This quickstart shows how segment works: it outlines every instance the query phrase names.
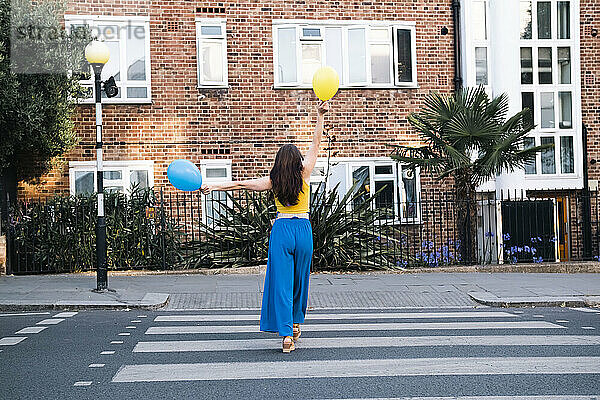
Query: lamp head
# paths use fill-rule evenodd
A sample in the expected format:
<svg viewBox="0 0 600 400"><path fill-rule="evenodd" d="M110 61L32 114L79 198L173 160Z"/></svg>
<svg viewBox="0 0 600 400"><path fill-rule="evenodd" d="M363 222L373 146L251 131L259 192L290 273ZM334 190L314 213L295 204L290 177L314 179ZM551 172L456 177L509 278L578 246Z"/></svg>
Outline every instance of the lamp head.
<svg viewBox="0 0 600 400"><path fill-rule="evenodd" d="M88 62L93 65L98 64L103 65L107 63L110 57L109 47L105 43L95 40L94 40L87 45L85 49L85 56Z"/></svg>

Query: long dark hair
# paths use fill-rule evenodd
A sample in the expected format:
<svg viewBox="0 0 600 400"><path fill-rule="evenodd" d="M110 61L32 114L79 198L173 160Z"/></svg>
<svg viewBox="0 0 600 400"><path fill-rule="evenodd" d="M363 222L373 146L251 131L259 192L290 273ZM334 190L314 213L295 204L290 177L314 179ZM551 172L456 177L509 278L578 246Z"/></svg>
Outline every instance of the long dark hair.
<svg viewBox="0 0 600 400"><path fill-rule="evenodd" d="M296 146L292 144L286 144L281 147L278 152L275 159L274 165L270 172L270 177L272 185L272 191L279 202L285 206L297 205L299 194L302 190L303 182L302 174L303 168L303 158L300 152Z"/></svg>

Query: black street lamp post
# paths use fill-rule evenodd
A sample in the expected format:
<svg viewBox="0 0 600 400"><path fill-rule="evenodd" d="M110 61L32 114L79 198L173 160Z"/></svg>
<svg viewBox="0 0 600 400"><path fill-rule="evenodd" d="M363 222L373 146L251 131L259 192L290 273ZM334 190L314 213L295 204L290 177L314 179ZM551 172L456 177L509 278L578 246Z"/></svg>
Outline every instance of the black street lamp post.
<svg viewBox="0 0 600 400"><path fill-rule="evenodd" d="M101 82L101 75L102 69L108 60L110 55L108 48L104 43L97 41L93 41L86 48L85 52L86 58L92 66L94 74L94 87L96 122L96 143L97 165L97 206L96 245L97 277L97 291L101 291L108 290L108 279L106 257L107 257L106 224L104 212L103 160L102 125L102 90L104 90L107 97L115 97L118 93L118 89L112 76L105 82Z"/></svg>

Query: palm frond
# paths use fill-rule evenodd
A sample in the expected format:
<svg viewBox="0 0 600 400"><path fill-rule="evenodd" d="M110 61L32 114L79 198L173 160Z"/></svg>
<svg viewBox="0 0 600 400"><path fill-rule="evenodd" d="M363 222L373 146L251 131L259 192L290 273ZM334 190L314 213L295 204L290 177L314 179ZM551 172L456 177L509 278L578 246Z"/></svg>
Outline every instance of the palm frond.
<svg viewBox="0 0 600 400"><path fill-rule="evenodd" d="M414 149L407 146L394 146L392 158L409 166L432 172L440 179L453 175L455 180L470 184L483 182L501 172L523 167L533 155L547 147L540 146L524 150L525 139L533 127L529 110L523 110L507 118L509 109L509 100L506 93L490 99L482 86L460 90L452 95L444 95L434 92L426 97L421 111L411 114L407 119L425 145Z"/></svg>

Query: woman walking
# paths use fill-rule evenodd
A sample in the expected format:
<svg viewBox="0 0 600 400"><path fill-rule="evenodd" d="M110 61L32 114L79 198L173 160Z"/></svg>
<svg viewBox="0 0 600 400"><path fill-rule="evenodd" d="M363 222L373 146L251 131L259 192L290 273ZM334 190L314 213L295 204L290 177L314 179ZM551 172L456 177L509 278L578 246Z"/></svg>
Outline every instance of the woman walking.
<svg viewBox="0 0 600 400"><path fill-rule="evenodd" d="M328 103L324 102L319 105L317 121L311 144L304 158L294 144L283 145L279 150L269 176L252 180L236 181L219 184L203 185L202 190L206 195L213 190L228 190L245 189L255 191L273 190L277 211L277 217L273 225L269 239L268 259L261 310L260 331L276 333L283 337L283 352L288 353L295 349L294 343L300 336L300 324L304 322L307 307L309 279L313 248L312 228L309 219L309 210L310 188L308 181L315 165L323 134L324 115L329 109Z"/></svg>

